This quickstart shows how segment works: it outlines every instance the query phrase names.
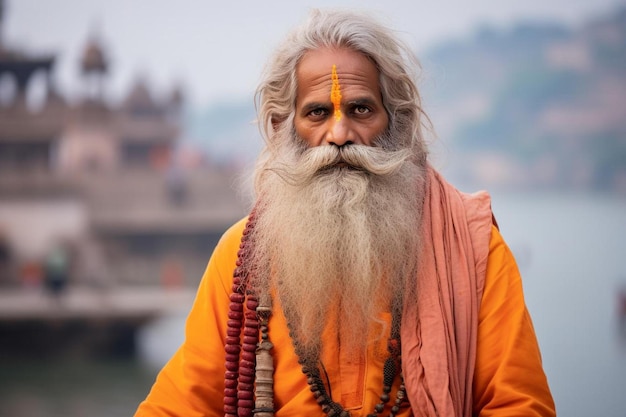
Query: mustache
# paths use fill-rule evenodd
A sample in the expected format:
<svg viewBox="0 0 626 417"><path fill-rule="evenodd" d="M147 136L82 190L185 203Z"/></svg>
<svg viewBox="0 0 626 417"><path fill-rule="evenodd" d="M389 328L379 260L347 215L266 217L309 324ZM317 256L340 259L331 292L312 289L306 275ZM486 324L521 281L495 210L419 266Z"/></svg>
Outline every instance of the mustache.
<svg viewBox="0 0 626 417"><path fill-rule="evenodd" d="M333 172L337 169L345 169L364 172L371 175L384 176L392 175L399 171L405 162L411 158L412 154L408 149L390 150L374 146L349 144L340 147L332 145L307 148L301 150L296 158L289 163L285 162L271 169L289 183L293 185L303 184L324 173Z"/></svg>
<svg viewBox="0 0 626 417"><path fill-rule="evenodd" d="M377 175L387 175L392 174L398 170L402 164L409 156L409 151L390 151L380 148L370 146L358 145L345 145L341 147L332 146L319 146L306 150L302 156L300 163L311 171L317 172L343 166Z"/></svg>

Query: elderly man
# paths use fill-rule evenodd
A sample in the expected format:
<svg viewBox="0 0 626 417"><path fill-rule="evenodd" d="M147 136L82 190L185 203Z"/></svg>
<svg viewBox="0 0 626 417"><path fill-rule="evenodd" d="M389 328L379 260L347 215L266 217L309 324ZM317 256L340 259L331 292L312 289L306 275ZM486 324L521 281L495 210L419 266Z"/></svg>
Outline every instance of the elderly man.
<svg viewBox="0 0 626 417"><path fill-rule="evenodd" d="M531 320L525 306L518 269L493 220L487 194L464 195L456 190L428 165L422 129L425 118L412 71L416 66L411 52L384 27L364 16L336 11L316 12L281 45L267 68L257 93L259 119L267 144L260 157L254 178L257 200L250 216L227 230L212 255L187 322L185 342L160 373L147 399L139 407L136 416L412 416L551 416L555 413Z"/></svg>

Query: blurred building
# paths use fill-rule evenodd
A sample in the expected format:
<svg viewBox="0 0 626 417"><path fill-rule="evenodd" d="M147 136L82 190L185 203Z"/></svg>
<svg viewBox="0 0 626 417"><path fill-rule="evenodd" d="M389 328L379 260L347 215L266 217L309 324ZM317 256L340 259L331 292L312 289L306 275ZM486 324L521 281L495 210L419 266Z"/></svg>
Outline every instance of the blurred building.
<svg viewBox="0 0 626 417"><path fill-rule="evenodd" d="M111 69L106 52L96 36L87 41L79 64L83 89L80 99L72 103L54 85L55 54L35 55L7 46L0 35L0 286L43 286L51 264L64 271L66 280L73 284L107 287L114 285L193 285L199 279L213 247L226 227L243 215L243 207L234 190L229 174L206 169L188 170L176 163L176 151L182 128L183 94L175 87L167 97L159 99L144 81L139 79L119 104L106 101L107 75Z"/></svg>

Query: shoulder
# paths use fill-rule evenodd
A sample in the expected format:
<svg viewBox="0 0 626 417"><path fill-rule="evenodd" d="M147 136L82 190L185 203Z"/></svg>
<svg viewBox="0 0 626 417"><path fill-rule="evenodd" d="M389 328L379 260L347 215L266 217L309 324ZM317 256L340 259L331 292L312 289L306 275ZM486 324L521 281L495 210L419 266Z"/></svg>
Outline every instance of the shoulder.
<svg viewBox="0 0 626 417"><path fill-rule="evenodd" d="M213 255L223 255L226 253L234 253L236 255L246 223L247 223L247 216L234 224L227 229L223 234L217 244Z"/></svg>
<svg viewBox="0 0 626 417"><path fill-rule="evenodd" d="M474 251L474 259L478 276L484 276L487 266L487 261L491 248L491 241L495 238L494 231L497 233L498 229L497 223L493 214L491 206L491 196L485 191L481 191L472 194L460 193L464 208L465 208L466 219L470 237Z"/></svg>
<svg viewBox="0 0 626 417"><path fill-rule="evenodd" d="M235 240L238 242L241 238L242 234L247 222L248 217L244 217L235 223L226 230L220 239L218 245L223 244L228 244Z"/></svg>
<svg viewBox="0 0 626 417"><path fill-rule="evenodd" d="M516 282L522 281L515 258L512 252L498 229L493 225L491 236L489 243L489 252L487 264L485 291L492 287L500 285L506 288Z"/></svg>
<svg viewBox="0 0 626 417"><path fill-rule="evenodd" d="M223 281L222 285L226 288L230 288L230 284L227 282L232 276L232 271L234 270L242 234L248 218L243 218L228 228L223 234L217 244L213 252L203 276L203 282L219 280L217 281Z"/></svg>

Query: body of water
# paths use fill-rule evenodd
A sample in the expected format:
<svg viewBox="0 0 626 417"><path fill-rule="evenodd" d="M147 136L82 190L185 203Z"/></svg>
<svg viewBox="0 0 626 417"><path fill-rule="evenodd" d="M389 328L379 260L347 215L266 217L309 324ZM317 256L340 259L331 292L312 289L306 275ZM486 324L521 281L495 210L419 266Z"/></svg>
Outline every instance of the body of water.
<svg viewBox="0 0 626 417"><path fill-rule="evenodd" d="M494 194L493 207L503 235L516 256L523 276L525 294L542 350L544 365L557 406L559 417L585 417L589 416L626 417L626 341L620 328L618 309L618 293L626 284L626 200L606 196L538 194ZM138 336L139 357L135 360L77 360L70 357L53 361L35 358L24 360L0 357L0 416L23 417L69 417L78 416L103 417L130 416L147 393L157 372L183 339L184 313L156 321L142 329Z"/></svg>
<svg viewBox="0 0 626 417"><path fill-rule="evenodd" d="M557 406L558 415L565 417L599 416L610 417L626 417L626 342L619 318L619 292L626 287L626 200L597 195L493 195L493 206L502 233L518 259L522 273L527 304L532 316L542 350L544 365Z"/></svg>

